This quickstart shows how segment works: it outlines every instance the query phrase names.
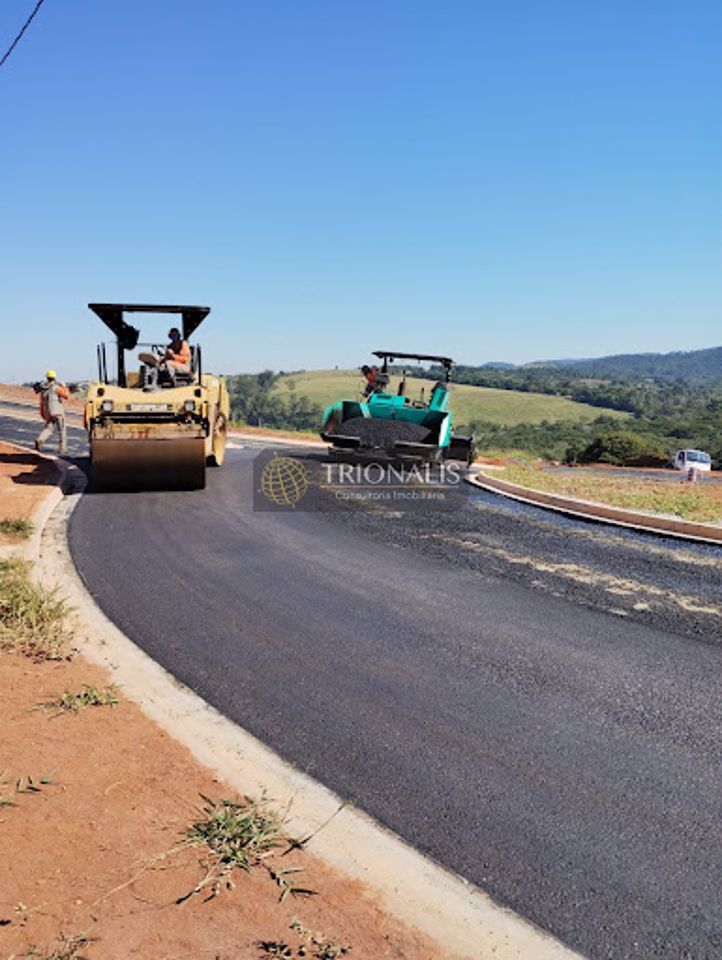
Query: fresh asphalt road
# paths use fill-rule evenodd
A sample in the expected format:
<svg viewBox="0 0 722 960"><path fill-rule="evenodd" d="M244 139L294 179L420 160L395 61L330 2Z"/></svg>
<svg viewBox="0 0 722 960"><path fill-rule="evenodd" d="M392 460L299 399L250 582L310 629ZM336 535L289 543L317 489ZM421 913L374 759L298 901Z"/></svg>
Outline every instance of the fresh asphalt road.
<svg viewBox="0 0 722 960"><path fill-rule="evenodd" d="M687 545L568 520L463 487L456 510L441 514L253 512L252 462L257 450L231 450L224 469L210 472L208 490L189 493L88 494L74 512L70 530L72 555L90 591L109 616L157 661L265 743L423 850L589 957L710 960L721 956L719 810L720 678L722 606L719 548ZM2 436L21 428L0 420Z"/></svg>

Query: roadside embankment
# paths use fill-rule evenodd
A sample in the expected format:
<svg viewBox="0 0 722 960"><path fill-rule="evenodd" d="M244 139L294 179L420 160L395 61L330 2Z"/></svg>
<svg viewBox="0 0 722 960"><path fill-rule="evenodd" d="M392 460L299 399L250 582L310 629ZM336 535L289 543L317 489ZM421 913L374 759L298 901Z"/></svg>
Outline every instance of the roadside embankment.
<svg viewBox="0 0 722 960"><path fill-rule="evenodd" d="M481 465L469 478L470 482L485 489L522 501L575 516L686 538L722 543L722 484L700 482L694 484L682 482L682 478L662 479L643 477L636 479L626 476L593 476L580 470L561 472L525 465Z"/></svg>

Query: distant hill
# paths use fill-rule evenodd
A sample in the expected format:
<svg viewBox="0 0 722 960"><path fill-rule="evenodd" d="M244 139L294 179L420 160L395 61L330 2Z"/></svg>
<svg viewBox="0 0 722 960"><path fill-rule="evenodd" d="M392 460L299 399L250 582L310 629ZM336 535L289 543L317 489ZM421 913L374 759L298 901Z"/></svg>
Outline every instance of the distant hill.
<svg viewBox="0 0 722 960"><path fill-rule="evenodd" d="M567 359L538 362L524 366L564 368L564 374L603 379L618 377L674 380L681 379L688 383L698 383L722 381L722 346L686 352L625 354L578 360Z"/></svg>

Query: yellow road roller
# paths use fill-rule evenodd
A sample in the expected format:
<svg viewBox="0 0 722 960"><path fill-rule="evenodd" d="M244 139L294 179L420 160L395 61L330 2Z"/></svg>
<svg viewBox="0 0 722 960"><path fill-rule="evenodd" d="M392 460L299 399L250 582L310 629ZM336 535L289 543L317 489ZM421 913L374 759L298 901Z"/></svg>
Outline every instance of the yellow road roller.
<svg viewBox="0 0 722 960"><path fill-rule="evenodd" d="M203 372L201 348L189 339L211 310L207 307L175 305L91 303L87 304L114 335L115 343L102 343L97 347L98 379L89 383L84 419L89 438L93 488L106 490L197 489L205 487L206 465L220 466L224 458L230 398L223 378ZM181 325L170 327L170 341L140 342L140 331L124 318L128 314L179 314Z"/></svg>

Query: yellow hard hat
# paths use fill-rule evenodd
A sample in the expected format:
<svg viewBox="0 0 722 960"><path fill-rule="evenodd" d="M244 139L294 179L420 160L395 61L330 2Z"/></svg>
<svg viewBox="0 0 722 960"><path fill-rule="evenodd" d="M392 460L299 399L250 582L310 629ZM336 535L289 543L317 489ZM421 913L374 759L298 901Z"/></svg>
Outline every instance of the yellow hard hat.
<svg viewBox="0 0 722 960"><path fill-rule="evenodd" d="M51 380L55 380L57 377L56 372L51 369L46 372L46 379Z"/></svg>

